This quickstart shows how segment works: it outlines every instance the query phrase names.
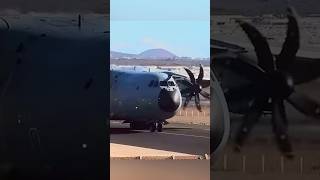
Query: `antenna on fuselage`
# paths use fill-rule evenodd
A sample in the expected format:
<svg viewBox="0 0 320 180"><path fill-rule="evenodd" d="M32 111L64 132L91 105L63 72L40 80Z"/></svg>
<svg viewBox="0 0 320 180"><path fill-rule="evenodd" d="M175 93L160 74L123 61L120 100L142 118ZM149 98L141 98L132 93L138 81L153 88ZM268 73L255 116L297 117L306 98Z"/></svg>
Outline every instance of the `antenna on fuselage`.
<svg viewBox="0 0 320 180"><path fill-rule="evenodd" d="M82 19L81 14L79 14L78 17L78 28L81 29Z"/></svg>

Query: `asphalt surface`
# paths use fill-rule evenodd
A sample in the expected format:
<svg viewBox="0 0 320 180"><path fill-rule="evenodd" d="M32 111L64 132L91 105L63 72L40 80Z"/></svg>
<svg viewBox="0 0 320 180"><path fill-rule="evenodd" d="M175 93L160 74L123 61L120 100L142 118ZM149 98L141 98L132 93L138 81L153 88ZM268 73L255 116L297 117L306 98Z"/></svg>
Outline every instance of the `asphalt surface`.
<svg viewBox="0 0 320 180"><path fill-rule="evenodd" d="M206 160L180 160L175 161L171 160L157 161L128 160L127 160L110 160L110 180L122 180L127 179L136 180L166 180L164 179L171 180L210 180L210 162Z"/></svg>
<svg viewBox="0 0 320 180"><path fill-rule="evenodd" d="M146 131L130 130L127 124L121 124L118 122L111 122L110 126L111 128L110 139L110 143L148 148L158 150L170 151L174 152L190 154L195 155L200 155L209 154L210 150L210 127L205 125L173 124L168 124L163 127L163 132L157 132L153 133Z"/></svg>
<svg viewBox="0 0 320 180"><path fill-rule="evenodd" d="M198 155L209 154L210 146L210 127L203 125L195 125L172 123L164 126L163 132L158 132L152 133L148 131L142 131L130 130L128 124L121 124L118 122L112 122L110 125L111 129L110 138L110 143L121 144L121 145L134 146L151 149L158 150ZM110 160L110 179L114 180L121 179L139 179L143 180L146 179L161 180L165 179L186 180L210 180L210 160ZM142 151L140 155L144 155Z"/></svg>

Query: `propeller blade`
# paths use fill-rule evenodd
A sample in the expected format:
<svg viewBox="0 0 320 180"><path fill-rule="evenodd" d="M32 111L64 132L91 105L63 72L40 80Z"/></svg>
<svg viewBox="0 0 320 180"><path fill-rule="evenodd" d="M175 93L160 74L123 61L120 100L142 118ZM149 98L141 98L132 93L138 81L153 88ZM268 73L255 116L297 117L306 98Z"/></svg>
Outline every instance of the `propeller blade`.
<svg viewBox="0 0 320 180"><path fill-rule="evenodd" d="M250 99L255 99L255 97L257 97L261 96L262 93L267 94L262 91L263 89L258 87L257 85L252 83L241 87L236 87L228 90L224 92L226 98L231 101L241 101L245 99L245 100Z"/></svg>
<svg viewBox="0 0 320 180"><path fill-rule="evenodd" d="M193 74L188 68L184 68L187 73L189 76L190 80L192 84L195 84L196 81L195 78Z"/></svg>
<svg viewBox="0 0 320 180"><path fill-rule="evenodd" d="M193 88L189 87L189 88L182 89L180 92L182 96L185 96L187 93L188 95L193 93Z"/></svg>
<svg viewBox="0 0 320 180"><path fill-rule="evenodd" d="M270 49L269 45L266 39L255 27L248 23L240 20L238 21L241 27L247 35L253 45L255 49L255 52L257 56L258 62L258 64L264 71L269 72L273 71L275 69L273 60L273 56Z"/></svg>
<svg viewBox="0 0 320 180"><path fill-rule="evenodd" d="M317 102L297 92L293 92L288 98L288 102L294 106L297 110L303 113L308 116L314 117L320 119L320 106L319 102Z"/></svg>
<svg viewBox="0 0 320 180"><path fill-rule="evenodd" d="M184 103L183 108L184 110L186 108L193 95L191 94L188 95L190 96L187 96Z"/></svg>
<svg viewBox="0 0 320 180"><path fill-rule="evenodd" d="M200 63L200 69L199 74L197 79L197 83L200 84L203 79L204 75L204 72L203 67Z"/></svg>
<svg viewBox="0 0 320 180"><path fill-rule="evenodd" d="M243 115L243 120L239 130L238 131L235 141L236 145L235 150L240 151L241 146L245 143L244 142L247 138L253 127L258 121L261 115L262 115L263 109L266 103L267 103L267 99L265 98L261 98L259 99L255 99L253 103L250 108L249 112L244 116Z"/></svg>
<svg viewBox="0 0 320 180"><path fill-rule="evenodd" d="M285 70L287 70L290 66L294 62L296 54L300 46L300 36L298 24L294 11L292 8L288 8L288 16L287 14L288 21L286 37L284 44L283 43L282 49L279 55L276 60L276 64L278 69Z"/></svg>
<svg viewBox="0 0 320 180"><path fill-rule="evenodd" d="M202 90L200 93L202 96L208 99L210 99L210 94Z"/></svg>
<svg viewBox="0 0 320 180"><path fill-rule="evenodd" d="M288 131L288 124L285 112L285 108L284 106L283 99L277 98L273 98L272 107L272 120L273 130L276 136L276 139L280 150L286 157L291 158L293 157L292 150L291 142L290 142L287 131Z"/></svg>
<svg viewBox="0 0 320 180"><path fill-rule="evenodd" d="M198 83L200 84L202 88L206 88L210 86L210 80L203 80L200 82Z"/></svg>
<svg viewBox="0 0 320 180"><path fill-rule="evenodd" d="M200 99L199 94L196 94L195 97L195 103L197 108L201 113L202 111L200 103Z"/></svg>
<svg viewBox="0 0 320 180"><path fill-rule="evenodd" d="M237 74L243 78L247 79L252 82L256 82L263 81L266 77L265 71L256 65L254 67L252 64L248 63L242 59L248 60L246 59L250 59L250 57L246 55L242 55L237 59L222 59L216 60L214 65L212 66L216 68L217 79L218 77L219 81L221 79L225 79L231 76L229 72L233 72Z"/></svg>

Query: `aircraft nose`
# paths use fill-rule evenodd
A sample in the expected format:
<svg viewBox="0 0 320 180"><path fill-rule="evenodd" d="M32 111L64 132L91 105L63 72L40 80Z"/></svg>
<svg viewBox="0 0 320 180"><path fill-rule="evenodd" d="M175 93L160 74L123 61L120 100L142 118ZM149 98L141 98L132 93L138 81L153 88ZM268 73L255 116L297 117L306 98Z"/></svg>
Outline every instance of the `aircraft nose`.
<svg viewBox="0 0 320 180"><path fill-rule="evenodd" d="M160 92L158 99L158 103L161 109L166 112L172 112L176 111L179 107L181 102L180 95L177 91L178 90L169 91L165 89L162 89Z"/></svg>

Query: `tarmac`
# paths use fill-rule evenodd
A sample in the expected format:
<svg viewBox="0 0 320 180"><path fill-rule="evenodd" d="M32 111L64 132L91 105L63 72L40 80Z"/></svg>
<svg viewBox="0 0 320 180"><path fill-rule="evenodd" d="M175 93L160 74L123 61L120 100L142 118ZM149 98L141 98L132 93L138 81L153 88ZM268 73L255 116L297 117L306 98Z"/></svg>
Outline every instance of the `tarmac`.
<svg viewBox="0 0 320 180"><path fill-rule="evenodd" d="M203 113L198 113L192 108L188 108L180 112L174 117L168 120L169 124L165 125L162 132L156 132L152 133L146 130L131 130L128 124L123 124L118 121L110 121L110 179L116 180L121 179L146 179L161 180L165 179L186 180L210 180L210 118L208 108L204 108Z"/></svg>
<svg viewBox="0 0 320 180"><path fill-rule="evenodd" d="M148 131L140 130L130 130L127 124L121 124L121 122L111 122L110 147L110 159L147 159L151 160L160 159L188 159L186 160L195 159L210 159L210 127L206 125L184 124L174 123L165 125L162 132L156 132L152 133Z"/></svg>
<svg viewBox="0 0 320 180"><path fill-rule="evenodd" d="M179 160L175 161L169 160L154 161L120 160L110 160L110 179L115 180L123 180L127 179L138 180L166 180L164 179L171 180L210 180L210 161L198 160Z"/></svg>

